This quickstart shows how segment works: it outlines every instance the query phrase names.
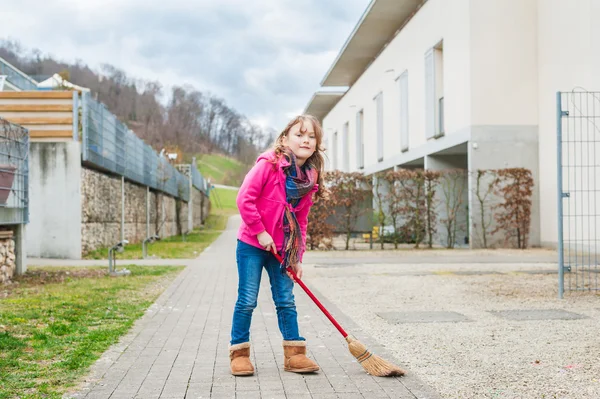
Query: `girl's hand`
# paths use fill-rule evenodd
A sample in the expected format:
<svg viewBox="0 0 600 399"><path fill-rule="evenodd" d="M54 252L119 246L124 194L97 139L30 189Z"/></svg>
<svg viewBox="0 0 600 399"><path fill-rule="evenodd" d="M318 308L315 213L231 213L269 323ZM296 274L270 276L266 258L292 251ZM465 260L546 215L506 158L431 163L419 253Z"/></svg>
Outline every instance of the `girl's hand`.
<svg viewBox="0 0 600 399"><path fill-rule="evenodd" d="M257 235L257 239L258 239L260 245L267 251L272 252L276 252L277 250L273 240L271 236L265 231L263 231Z"/></svg>
<svg viewBox="0 0 600 399"><path fill-rule="evenodd" d="M303 269L301 264L297 264L296 266L292 267L298 278L299 279L301 280L303 275ZM287 275L293 280L292 274L286 271Z"/></svg>

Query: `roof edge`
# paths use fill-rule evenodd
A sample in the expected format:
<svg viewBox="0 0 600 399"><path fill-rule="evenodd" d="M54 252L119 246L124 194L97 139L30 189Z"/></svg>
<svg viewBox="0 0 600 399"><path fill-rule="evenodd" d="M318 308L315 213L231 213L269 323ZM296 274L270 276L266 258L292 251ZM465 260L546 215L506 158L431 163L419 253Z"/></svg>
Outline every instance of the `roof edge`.
<svg viewBox="0 0 600 399"><path fill-rule="evenodd" d="M344 44L333 62L323 78L320 83L321 86L324 86L325 82L341 57L343 55L349 44L355 36L359 28L360 28L377 0L371 0L371 1L361 16L359 20L350 34L347 38Z"/></svg>
<svg viewBox="0 0 600 399"><path fill-rule="evenodd" d="M411 12L402 19L400 25L392 32L388 35L385 35L385 42L378 48L367 49L366 51L373 51L372 57L357 75L352 77L349 81L343 83L338 86L333 82L328 82L328 80L335 80L340 78L331 77L340 62L348 50L348 48L351 44L358 37L358 32L369 17L378 1L382 2L387 0L372 0L369 4L345 42L338 54L328 69L321 81L320 85L324 87L335 87L352 86L360 78L373 62L385 49L413 18L428 0L413 0L414 5ZM405 1L410 2L410 0Z"/></svg>

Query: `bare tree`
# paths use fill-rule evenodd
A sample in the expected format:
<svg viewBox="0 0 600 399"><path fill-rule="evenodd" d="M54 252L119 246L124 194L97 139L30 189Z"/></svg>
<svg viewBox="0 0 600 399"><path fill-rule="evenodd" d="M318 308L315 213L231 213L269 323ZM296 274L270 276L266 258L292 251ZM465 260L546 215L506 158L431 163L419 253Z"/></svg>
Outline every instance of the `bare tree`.
<svg viewBox="0 0 600 399"><path fill-rule="evenodd" d="M498 225L494 232L503 231L505 235L505 246L511 241L516 240L516 244L517 248L523 249L527 248L529 240L532 202L532 198L534 183L532 174L530 170L522 168L509 168L497 170L499 180L498 187L498 194L503 196L504 202L495 206L499 211L495 216Z"/></svg>
<svg viewBox="0 0 600 399"><path fill-rule="evenodd" d="M333 239L334 226L328 223L327 222L327 218L335 213L335 209L333 206L333 199L330 195L322 198L318 197L310 210L307 231L307 242L306 244L311 250L318 249L321 244L327 249L333 248L332 237Z"/></svg>
<svg viewBox="0 0 600 399"><path fill-rule="evenodd" d="M431 170L426 170L423 174L425 189L426 226L427 242L429 248L433 248L433 237L437 230L437 214L436 209L437 207L436 190L440 177L440 172Z"/></svg>
<svg viewBox="0 0 600 399"><path fill-rule="evenodd" d="M385 172L380 172L375 174L372 178L373 182L373 192L377 207L376 211L376 215L378 223L379 229L379 238L382 251L384 248L384 229L387 218L386 214L387 214L386 194L384 191L385 176Z"/></svg>
<svg viewBox="0 0 600 399"><path fill-rule="evenodd" d="M405 214L403 204L404 206L405 193L399 181L402 177L402 172L390 171L385 174L385 179L388 184L388 192L386 196L386 200L388 204L388 215L394 230L393 242L396 249L398 248L399 238L399 224L401 217Z"/></svg>
<svg viewBox="0 0 600 399"><path fill-rule="evenodd" d="M324 177L328 186L331 187L331 196L335 206L340 209L339 219L342 229L345 233L346 237L345 249L348 251L351 234L355 231L357 220L368 210L362 206L364 202L371 194L370 185L367 178L361 173L356 172L352 173L347 173L339 171L325 172Z"/></svg>
<svg viewBox="0 0 600 399"><path fill-rule="evenodd" d="M494 193L495 188L499 180L494 170L476 170L476 185L474 192L476 198L478 202L479 210L479 221L481 232L481 237L483 244L483 248L488 248L488 231L493 222L493 213L489 204L490 198Z"/></svg>
<svg viewBox="0 0 600 399"><path fill-rule="evenodd" d="M445 226L446 232L446 248L454 248L456 242L456 238L459 222L458 218L459 212L464 203L463 195L466 189L466 185L464 181L466 171L458 169L444 171L441 175L440 182L443 196L442 200L445 214L445 217L441 219L441 223Z"/></svg>

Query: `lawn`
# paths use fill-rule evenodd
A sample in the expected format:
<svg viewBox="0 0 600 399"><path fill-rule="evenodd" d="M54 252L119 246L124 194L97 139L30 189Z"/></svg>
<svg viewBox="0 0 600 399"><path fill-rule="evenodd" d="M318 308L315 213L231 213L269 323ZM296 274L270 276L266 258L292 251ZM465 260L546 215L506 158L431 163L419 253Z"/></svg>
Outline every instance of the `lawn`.
<svg viewBox="0 0 600 399"><path fill-rule="evenodd" d="M16 284L0 287L0 399L25 398L60 398L64 392L81 378L106 349L118 341L173 280L184 267L149 267L127 266L132 274L126 277L108 277L106 268L31 267L25 275L15 277Z"/></svg>
<svg viewBox="0 0 600 399"><path fill-rule="evenodd" d="M199 157L197 161L197 166L199 170L205 178L210 178L211 183L222 184L226 185L239 186L249 168L236 160L219 154L206 154Z"/></svg>
<svg viewBox="0 0 600 399"><path fill-rule="evenodd" d="M211 191L211 203L212 209L215 213L222 214L229 214L229 215L238 213L236 201L238 190L216 188Z"/></svg>

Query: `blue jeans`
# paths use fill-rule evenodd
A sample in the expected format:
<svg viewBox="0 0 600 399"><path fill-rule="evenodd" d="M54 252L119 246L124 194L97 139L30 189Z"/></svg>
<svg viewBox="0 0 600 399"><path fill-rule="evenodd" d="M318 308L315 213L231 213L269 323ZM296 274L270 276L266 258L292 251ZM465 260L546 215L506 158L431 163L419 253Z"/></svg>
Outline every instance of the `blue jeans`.
<svg viewBox="0 0 600 399"><path fill-rule="evenodd" d="M297 314L293 292L293 281L286 274L281 272L280 265L273 255L266 251L250 245L238 240L236 255L239 281L238 290L238 298L234 310L230 345L249 342L252 314L257 305L257 301L263 266L266 270L270 279L272 296L276 306L279 328L285 341L306 340L299 336Z"/></svg>

